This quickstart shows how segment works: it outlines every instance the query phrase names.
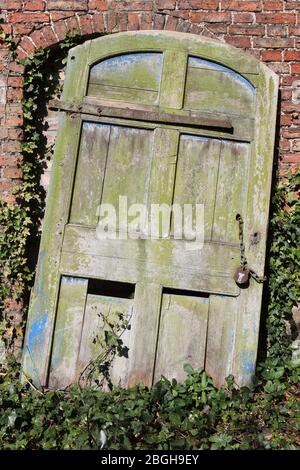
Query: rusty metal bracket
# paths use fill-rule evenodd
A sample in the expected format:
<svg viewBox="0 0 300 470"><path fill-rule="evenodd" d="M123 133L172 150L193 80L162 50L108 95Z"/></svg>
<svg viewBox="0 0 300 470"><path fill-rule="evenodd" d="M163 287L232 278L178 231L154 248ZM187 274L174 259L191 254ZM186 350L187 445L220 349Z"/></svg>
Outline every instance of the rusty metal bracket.
<svg viewBox="0 0 300 470"><path fill-rule="evenodd" d="M157 123L166 123L184 126L210 128L217 129L224 132L233 133L233 126L230 119L222 116L222 118L215 117L208 113L197 113L189 111L179 110L167 112L162 110L157 107L132 105L128 103L121 103L117 104L112 102L103 102L99 101L91 103L86 100L80 103L71 103L66 101L56 100L50 100L48 107L51 109L72 113L77 113L116 118L122 118L131 120L152 122Z"/></svg>

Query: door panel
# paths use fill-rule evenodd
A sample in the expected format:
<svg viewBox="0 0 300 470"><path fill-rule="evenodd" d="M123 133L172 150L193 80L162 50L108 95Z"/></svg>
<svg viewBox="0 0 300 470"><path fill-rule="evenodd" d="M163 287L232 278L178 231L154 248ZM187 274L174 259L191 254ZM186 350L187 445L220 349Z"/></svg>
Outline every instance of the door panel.
<svg viewBox="0 0 300 470"><path fill-rule="evenodd" d="M206 343L209 297L197 297L192 295L184 295L168 293L163 293L162 300L160 319L154 381L158 381L162 375L170 379L174 378L179 381L183 381L187 377L183 369L183 364L189 364L196 368L200 369L204 368Z"/></svg>
<svg viewBox="0 0 300 470"><path fill-rule="evenodd" d="M97 97L108 100L117 100L147 104L157 104L159 97L159 88L162 70L163 55L161 53L145 52L140 52L115 56L100 62L91 68L87 96Z"/></svg>

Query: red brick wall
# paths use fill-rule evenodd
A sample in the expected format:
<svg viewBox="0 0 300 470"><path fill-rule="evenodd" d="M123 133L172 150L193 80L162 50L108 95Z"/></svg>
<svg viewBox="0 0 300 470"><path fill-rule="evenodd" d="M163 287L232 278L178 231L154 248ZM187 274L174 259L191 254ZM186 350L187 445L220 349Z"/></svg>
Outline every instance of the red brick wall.
<svg viewBox="0 0 300 470"><path fill-rule="evenodd" d="M246 50L269 65L280 77L281 88L279 142L281 158L280 163L281 172L300 163L300 0L294 0L153 0L135 0L131 1L109 0L0 0L0 22L5 32L12 35L17 43L19 57L25 57L37 48L51 46L63 39L68 29L76 29L82 35L87 36L94 33L144 29L161 29L183 31L212 37ZM7 200L12 200L10 190L22 177L19 165L21 160L20 143L22 136L22 84L23 67L11 59L9 51L5 44L0 43L0 194Z"/></svg>

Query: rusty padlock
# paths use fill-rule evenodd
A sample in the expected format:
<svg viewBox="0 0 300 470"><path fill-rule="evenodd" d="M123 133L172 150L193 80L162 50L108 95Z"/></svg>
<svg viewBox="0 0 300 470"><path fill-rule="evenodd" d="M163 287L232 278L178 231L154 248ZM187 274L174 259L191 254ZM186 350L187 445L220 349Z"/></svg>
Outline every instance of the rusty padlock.
<svg viewBox="0 0 300 470"><path fill-rule="evenodd" d="M247 286L249 282L250 273L248 268L244 267L238 267L235 272L234 275L234 279L236 283L240 286L247 287Z"/></svg>

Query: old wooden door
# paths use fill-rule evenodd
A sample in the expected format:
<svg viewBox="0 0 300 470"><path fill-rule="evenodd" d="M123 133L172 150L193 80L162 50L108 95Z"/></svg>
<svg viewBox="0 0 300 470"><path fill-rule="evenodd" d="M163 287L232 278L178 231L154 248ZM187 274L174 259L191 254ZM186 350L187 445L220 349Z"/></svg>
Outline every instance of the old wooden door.
<svg viewBox="0 0 300 470"><path fill-rule="evenodd" d="M205 369L219 386L229 374L234 374L238 385L250 383L255 368L261 304L262 286L252 279L248 288L240 289L232 277L240 262L238 214L243 217L246 254L249 264L259 275L263 275L272 166L277 90L277 76L257 60L230 46L194 35L164 32L135 32L118 34L90 41L70 51L62 101L55 104L64 112L56 145L53 174L48 197L35 285L32 295L24 349L23 373L39 386L64 387L76 382L88 363L98 355L97 336L112 319L127 317L130 325L122 337L129 356L116 358L110 370L113 383L129 386L141 381L149 386L163 375L183 380L183 363ZM155 239L143 238L143 227L138 227L136 238L99 239L97 232L100 204L118 205L119 196L126 197L128 205L139 204L204 204L204 246L202 250L192 248L193 241L174 238L172 217L166 230Z"/></svg>

